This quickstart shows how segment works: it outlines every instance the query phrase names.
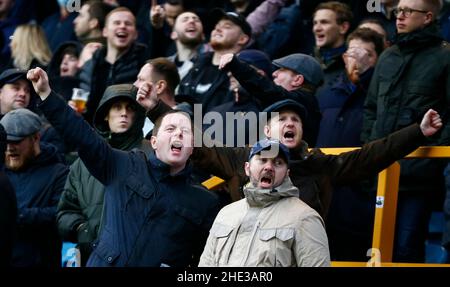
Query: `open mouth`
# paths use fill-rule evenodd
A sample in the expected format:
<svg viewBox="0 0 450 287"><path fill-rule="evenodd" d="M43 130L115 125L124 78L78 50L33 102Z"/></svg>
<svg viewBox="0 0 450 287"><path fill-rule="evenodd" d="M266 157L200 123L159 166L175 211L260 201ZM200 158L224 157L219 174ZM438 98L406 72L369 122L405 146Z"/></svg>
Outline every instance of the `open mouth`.
<svg viewBox="0 0 450 287"><path fill-rule="evenodd" d="M171 145L171 151L177 153L181 153L182 147L183 147L182 143L178 141L174 141Z"/></svg>
<svg viewBox="0 0 450 287"><path fill-rule="evenodd" d="M265 174L267 175L263 175L260 180L260 186L263 188L268 188L272 186L273 182L273 176L269 174Z"/></svg>
<svg viewBox="0 0 450 287"><path fill-rule="evenodd" d="M325 39L325 35L316 35L317 42L318 41L323 41Z"/></svg>
<svg viewBox="0 0 450 287"><path fill-rule="evenodd" d="M122 40L123 40L127 39L128 35L128 33L124 32L117 32L116 35L116 37Z"/></svg>
<svg viewBox="0 0 450 287"><path fill-rule="evenodd" d="M286 132L285 132L283 136L284 138L289 140L293 140L295 136L295 133L292 131L288 131Z"/></svg>

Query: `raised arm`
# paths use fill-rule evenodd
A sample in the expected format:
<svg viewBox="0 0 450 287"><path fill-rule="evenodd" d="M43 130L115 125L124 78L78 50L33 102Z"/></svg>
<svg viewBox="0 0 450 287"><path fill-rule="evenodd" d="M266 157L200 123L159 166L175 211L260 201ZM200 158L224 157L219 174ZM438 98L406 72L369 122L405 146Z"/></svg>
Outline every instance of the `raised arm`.
<svg viewBox="0 0 450 287"><path fill-rule="evenodd" d="M40 67L29 71L26 77L31 81L36 92L43 102L38 106L48 120L56 130L67 142L71 142L78 147L78 152L80 157L92 175L105 185L122 174L121 166L125 166L124 163L128 158L126 153L122 151L112 149L105 140L98 135L81 116L78 115L73 109L68 106L63 98L52 92L48 82L47 74Z"/></svg>
<svg viewBox="0 0 450 287"><path fill-rule="evenodd" d="M401 159L419 147L424 142L425 138L434 135L442 126L442 121L439 115L436 111L430 109L424 116L421 124L414 124L395 132L384 138L370 142L362 146L362 148L335 156L331 155L327 155L319 156L322 162L315 167L321 168L327 173L331 175L334 183L341 184L346 184L372 176L386 168L394 162Z"/></svg>

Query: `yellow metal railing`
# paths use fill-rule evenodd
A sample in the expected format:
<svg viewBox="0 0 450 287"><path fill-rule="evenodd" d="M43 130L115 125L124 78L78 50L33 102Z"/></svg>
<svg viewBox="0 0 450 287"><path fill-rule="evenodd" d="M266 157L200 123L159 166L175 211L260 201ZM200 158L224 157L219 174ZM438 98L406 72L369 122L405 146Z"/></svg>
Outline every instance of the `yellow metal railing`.
<svg viewBox="0 0 450 287"><path fill-rule="evenodd" d="M400 169L400 165L396 162L380 173L379 172L374 225L372 247L368 255L372 258L367 262L346 262L332 261L332 267L377 267L381 266L386 267L450 267L450 264L423 264L401 263L393 263L392 258L394 241L396 214L398 192ZM442 147L421 147L404 158L450 158L450 147ZM327 154L338 154L356 149L358 148L322 148L321 150Z"/></svg>
<svg viewBox="0 0 450 287"><path fill-rule="evenodd" d="M393 263L392 259L394 239L397 202L400 170L400 165L396 162L379 173L374 224L372 247L368 255L372 258L367 262L348 262L332 261L332 267L376 267L380 266L389 267L450 267L450 264L424 264L402 263ZM437 147L421 147L416 150L404 158L450 158L450 147L435 146ZM224 181L216 176L212 178L202 184L209 189L215 189L222 185ZM326 154L335 154L335 155L354 150L359 148L320 148Z"/></svg>

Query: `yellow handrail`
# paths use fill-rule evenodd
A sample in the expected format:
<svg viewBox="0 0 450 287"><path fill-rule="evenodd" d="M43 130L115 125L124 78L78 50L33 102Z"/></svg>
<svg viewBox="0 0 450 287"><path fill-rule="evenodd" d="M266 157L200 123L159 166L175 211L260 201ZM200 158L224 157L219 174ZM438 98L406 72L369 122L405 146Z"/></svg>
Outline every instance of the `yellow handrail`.
<svg viewBox="0 0 450 287"><path fill-rule="evenodd" d="M416 266L429 267L450 267L450 264L424 264L402 263L393 263L392 259L394 239L397 202L399 178L400 172L400 165L396 162L379 173L378 182L373 238L371 253L371 259L367 262L343 262L333 261L331 266L340 267L388 266L391 267L397 266L418 267ZM450 147L445 146L427 146L425 147L420 147L416 150L405 157L409 159L416 158L450 158ZM346 152L360 148L358 147L348 147L344 148L320 148L326 154L333 154L337 155ZM209 181L205 181L204 185L211 189L217 188L219 184L224 184L223 180L217 177L212 177Z"/></svg>

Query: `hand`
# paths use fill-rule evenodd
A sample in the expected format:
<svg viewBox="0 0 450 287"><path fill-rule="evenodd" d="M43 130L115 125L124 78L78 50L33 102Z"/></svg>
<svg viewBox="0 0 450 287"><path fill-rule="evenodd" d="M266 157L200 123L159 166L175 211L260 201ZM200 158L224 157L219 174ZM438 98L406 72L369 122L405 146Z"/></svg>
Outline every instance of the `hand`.
<svg viewBox="0 0 450 287"><path fill-rule="evenodd" d="M429 109L425 114L420 125L420 128L424 136L428 137L431 136L437 132L442 126L442 121L439 114L435 111L433 109Z"/></svg>
<svg viewBox="0 0 450 287"><path fill-rule="evenodd" d="M69 100L68 103L68 104L73 110L78 111L76 104L73 100Z"/></svg>
<svg viewBox="0 0 450 287"><path fill-rule="evenodd" d="M32 69L28 71L27 75L27 79L31 81L34 89L37 94L39 95L42 100L44 100L47 98L51 91L49 84L47 73L42 69L38 67L39 68Z"/></svg>
<svg viewBox="0 0 450 287"><path fill-rule="evenodd" d="M162 6L158 5L157 6L157 1L152 0L152 5L150 11L150 21L153 27L157 29L159 29L163 27L164 21L166 17L164 8Z"/></svg>
<svg viewBox="0 0 450 287"><path fill-rule="evenodd" d="M221 56L219 62L219 69L223 69L227 64L231 62L234 56L234 54L230 53L228 53Z"/></svg>
<svg viewBox="0 0 450 287"><path fill-rule="evenodd" d="M359 82L359 76L369 69L371 67L369 55L366 49L356 47L352 47L347 50L343 55L343 59L346 67L347 73L350 79L354 83Z"/></svg>
<svg viewBox="0 0 450 287"><path fill-rule="evenodd" d="M144 82L138 90L136 98L136 100L147 112L154 108L157 104L158 104L159 100L157 96L157 93L153 91L153 84L149 82Z"/></svg>
<svg viewBox="0 0 450 287"><path fill-rule="evenodd" d="M102 47L102 44L97 42L93 42L86 44L84 48L82 50L80 54L79 60L77 66L79 68L81 68L85 63L91 59L94 53L98 48Z"/></svg>

